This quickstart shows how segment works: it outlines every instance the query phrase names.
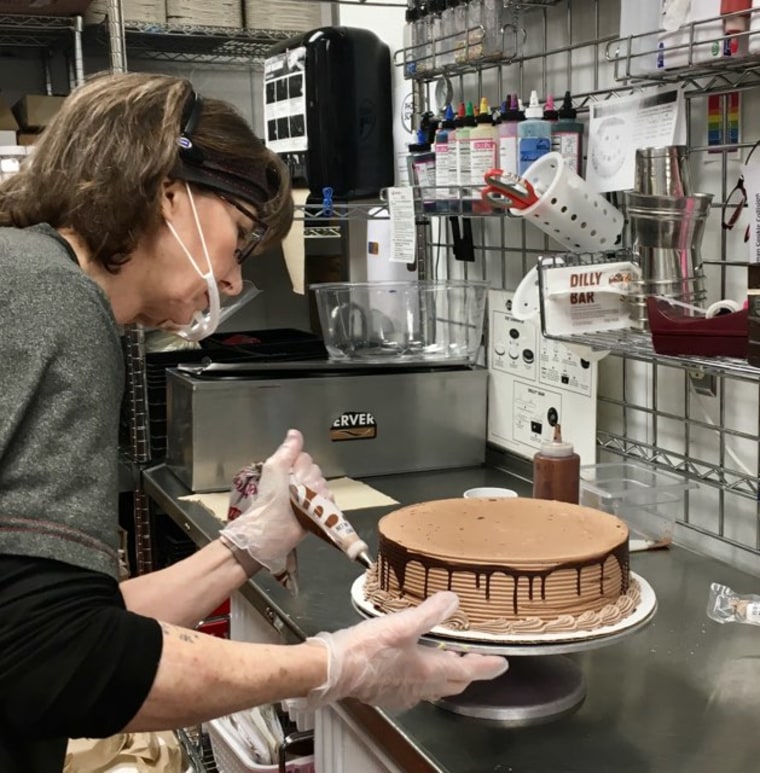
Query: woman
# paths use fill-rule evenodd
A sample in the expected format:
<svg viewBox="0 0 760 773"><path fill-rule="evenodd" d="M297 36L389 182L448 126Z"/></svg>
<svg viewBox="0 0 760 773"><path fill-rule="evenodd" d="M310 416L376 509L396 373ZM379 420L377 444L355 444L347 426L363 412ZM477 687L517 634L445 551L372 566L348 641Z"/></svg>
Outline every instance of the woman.
<svg viewBox="0 0 760 773"><path fill-rule="evenodd" d="M442 593L415 609L285 647L223 641L189 629L262 566L277 572L303 533L289 507L289 474L329 495L319 468L304 451L301 434L293 430L266 463L255 504L194 556L163 570L117 584L117 422L124 375L118 326L135 323L172 330L193 341L211 334L218 323L220 296L240 293L242 261L284 238L293 217L287 171L227 103L200 99L186 80L147 74L99 76L74 92L45 132L25 168L0 188L0 771L60 771L67 737L109 735L117 732L174 728L285 697L304 697L313 708L349 695L377 705L409 706L419 700L460 692L474 679L489 679L507 669L503 658L455 655L417 646L417 637L455 611L456 596Z"/></svg>

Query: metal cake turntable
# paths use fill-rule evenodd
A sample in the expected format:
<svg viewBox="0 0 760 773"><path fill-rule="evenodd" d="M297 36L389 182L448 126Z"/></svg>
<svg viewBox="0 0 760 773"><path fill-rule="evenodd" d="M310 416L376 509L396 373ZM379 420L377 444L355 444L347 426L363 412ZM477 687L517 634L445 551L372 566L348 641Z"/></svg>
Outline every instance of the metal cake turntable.
<svg viewBox="0 0 760 773"><path fill-rule="evenodd" d="M566 655L600 648L613 644L647 626L653 619L657 606L655 593L647 581L632 571L631 578L637 581L641 590L641 601L632 614L615 624L601 627L594 631L534 634L507 634L499 635L468 631L456 631L439 625L419 640L421 644L444 648L457 652L501 655L509 658L509 671L491 681L475 682L461 694L436 701L437 706L457 714L496 721L507 726L525 726L553 721L574 711L580 706L586 695L585 679L581 668ZM387 613L376 609L364 596L365 574L355 580L350 590L354 607L365 617L380 617Z"/></svg>

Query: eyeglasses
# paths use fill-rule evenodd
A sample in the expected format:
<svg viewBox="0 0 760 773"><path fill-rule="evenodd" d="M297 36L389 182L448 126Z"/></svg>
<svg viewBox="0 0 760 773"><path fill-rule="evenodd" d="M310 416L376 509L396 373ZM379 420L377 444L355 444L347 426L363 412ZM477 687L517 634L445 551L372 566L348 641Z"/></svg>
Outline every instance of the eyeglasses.
<svg viewBox="0 0 760 773"><path fill-rule="evenodd" d="M738 220L747 203L747 194L744 182L744 177L741 173L733 189L729 193L722 207L722 227L726 230L731 230ZM760 140L751 147L744 164L747 165L754 152L760 144ZM750 226L745 227L744 242L748 242L750 235Z"/></svg>
<svg viewBox="0 0 760 773"><path fill-rule="evenodd" d="M747 193L744 184L744 178L742 174L734 187L728 195L722 207L722 227L726 230L731 230L739 219L747 203ZM747 226L744 238L745 243L749 240L749 226Z"/></svg>
<svg viewBox="0 0 760 773"><path fill-rule="evenodd" d="M238 240L238 246L235 252L235 256L238 264L242 264L252 255L256 248L262 241L268 230L268 225L264 223L251 211L233 199L224 195L217 193L218 197L232 206L249 219L254 224L252 229Z"/></svg>

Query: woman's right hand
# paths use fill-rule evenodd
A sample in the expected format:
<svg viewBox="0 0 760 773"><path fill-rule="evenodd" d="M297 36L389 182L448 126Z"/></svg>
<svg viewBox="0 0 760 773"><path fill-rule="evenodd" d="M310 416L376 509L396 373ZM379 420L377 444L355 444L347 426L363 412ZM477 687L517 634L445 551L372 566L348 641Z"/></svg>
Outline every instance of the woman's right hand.
<svg viewBox="0 0 760 773"><path fill-rule="evenodd" d="M505 657L470 654L461 656L453 652L419 644L419 637L451 616L460 605L456 594L446 591L435 594L417 607L362 622L350 628L331 633L321 633L307 640L308 644L323 646L328 650L328 676L324 684L310 692L306 699L309 708L317 708L345 697L354 697L365 703L390 709L407 709L422 700L432 700L461 693L473 680L489 680L504 673L509 668Z"/></svg>
<svg viewBox="0 0 760 773"><path fill-rule="evenodd" d="M220 539L226 544L245 551L257 562L276 575L285 571L288 554L306 534L293 513L290 498L290 480L304 484L326 497L333 499L322 473L309 454L303 451L303 436L299 431L291 429L278 449L264 462L257 492L250 505L239 517L231 521L220 533Z"/></svg>

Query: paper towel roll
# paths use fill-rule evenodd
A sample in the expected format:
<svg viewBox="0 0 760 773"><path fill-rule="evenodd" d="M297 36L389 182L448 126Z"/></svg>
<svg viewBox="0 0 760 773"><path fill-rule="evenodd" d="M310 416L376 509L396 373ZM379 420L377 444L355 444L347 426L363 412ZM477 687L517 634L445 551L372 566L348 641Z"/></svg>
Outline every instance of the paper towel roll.
<svg viewBox="0 0 760 773"><path fill-rule="evenodd" d="M304 208L309 193L309 189L294 189L292 193L296 209L295 218L289 233L282 244L283 253L292 286L294 292L301 295L305 294L305 254L304 231Z"/></svg>

